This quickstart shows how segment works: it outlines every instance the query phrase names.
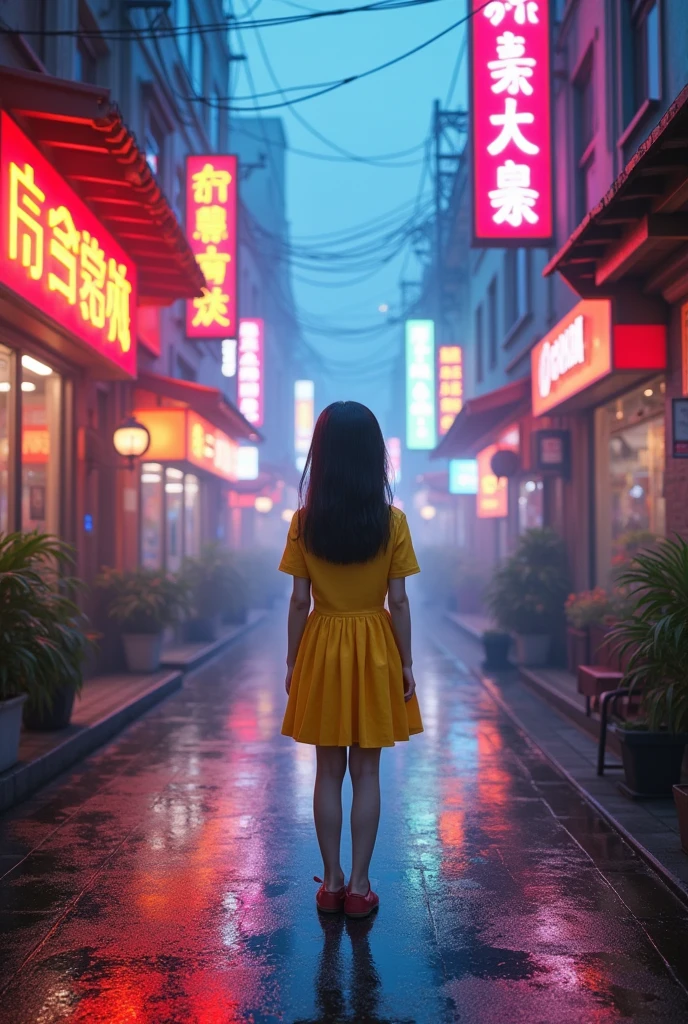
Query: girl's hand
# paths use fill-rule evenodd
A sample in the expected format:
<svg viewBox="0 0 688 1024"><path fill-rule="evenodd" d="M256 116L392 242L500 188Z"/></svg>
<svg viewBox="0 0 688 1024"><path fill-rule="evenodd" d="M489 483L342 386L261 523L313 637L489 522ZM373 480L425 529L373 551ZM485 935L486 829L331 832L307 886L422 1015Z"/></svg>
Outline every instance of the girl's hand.
<svg viewBox="0 0 688 1024"><path fill-rule="evenodd" d="M405 702L409 702L415 693L416 687L412 666L402 668L404 687L404 698Z"/></svg>
<svg viewBox="0 0 688 1024"><path fill-rule="evenodd" d="M285 683L285 689L288 696L290 691L293 673L294 669L293 666L288 666L287 671Z"/></svg>

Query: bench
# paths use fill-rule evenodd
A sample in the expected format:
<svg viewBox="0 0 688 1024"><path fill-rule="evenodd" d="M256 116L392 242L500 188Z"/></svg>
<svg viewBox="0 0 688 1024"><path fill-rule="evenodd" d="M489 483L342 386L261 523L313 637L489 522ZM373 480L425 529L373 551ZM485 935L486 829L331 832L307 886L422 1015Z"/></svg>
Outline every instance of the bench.
<svg viewBox="0 0 688 1024"><path fill-rule="evenodd" d="M623 678L623 672L608 667L597 665L579 665L577 673L577 691L585 697L585 709L586 717L590 717L591 711L591 698L599 699L604 693L616 689L620 684Z"/></svg>

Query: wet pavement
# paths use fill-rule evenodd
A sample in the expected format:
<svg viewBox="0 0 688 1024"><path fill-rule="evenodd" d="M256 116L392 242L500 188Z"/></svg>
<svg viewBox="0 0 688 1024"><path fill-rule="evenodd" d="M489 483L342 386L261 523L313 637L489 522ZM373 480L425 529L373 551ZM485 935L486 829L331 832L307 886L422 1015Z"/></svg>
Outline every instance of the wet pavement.
<svg viewBox="0 0 688 1024"><path fill-rule="evenodd" d="M626 1021L670 1023L688 1021L688 912L510 724L479 685L433 648L430 629L416 628L417 668L426 733L383 753L383 821L371 875L383 901L376 917L364 922L317 918L311 877L321 869L311 819L314 752L278 735L284 703L281 611L107 747L15 811L0 818L0 1021L4 1024L50 1024L65 1021L93 1024L230 1024L241 1021L514 1024L599 1024Z"/></svg>

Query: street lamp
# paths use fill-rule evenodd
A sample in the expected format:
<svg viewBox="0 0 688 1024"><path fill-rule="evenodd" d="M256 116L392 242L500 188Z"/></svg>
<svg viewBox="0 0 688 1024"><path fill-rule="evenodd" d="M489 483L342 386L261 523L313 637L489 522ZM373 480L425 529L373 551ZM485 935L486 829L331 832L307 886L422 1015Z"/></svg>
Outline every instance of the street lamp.
<svg viewBox="0 0 688 1024"><path fill-rule="evenodd" d="M271 498L266 496L257 496L254 505L256 511L263 514L269 513L273 507L273 502Z"/></svg>
<svg viewBox="0 0 688 1024"><path fill-rule="evenodd" d="M117 427L113 434L113 445L118 455L129 460L129 467L132 471L134 467L134 460L144 455L149 448L151 439L148 429L133 416L129 416L126 420Z"/></svg>
<svg viewBox="0 0 688 1024"><path fill-rule="evenodd" d="M420 517L426 521L430 521L437 515L437 510L434 506L430 505L424 505L420 510Z"/></svg>

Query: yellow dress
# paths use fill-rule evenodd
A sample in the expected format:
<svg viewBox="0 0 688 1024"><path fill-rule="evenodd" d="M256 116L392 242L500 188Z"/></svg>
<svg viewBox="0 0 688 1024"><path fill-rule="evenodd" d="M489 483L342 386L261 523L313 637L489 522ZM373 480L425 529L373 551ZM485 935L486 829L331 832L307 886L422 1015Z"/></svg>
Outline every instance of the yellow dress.
<svg viewBox="0 0 688 1024"><path fill-rule="evenodd" d="M389 579L406 577L420 572L406 519L401 511L393 507L390 541L386 550L367 563L336 565L309 554L298 536L298 513L293 518L279 570L293 576L310 579L314 604L300 644L281 733L304 743L338 746L387 747L423 731L417 696L404 702L401 660L393 633L389 614L384 607Z"/></svg>

